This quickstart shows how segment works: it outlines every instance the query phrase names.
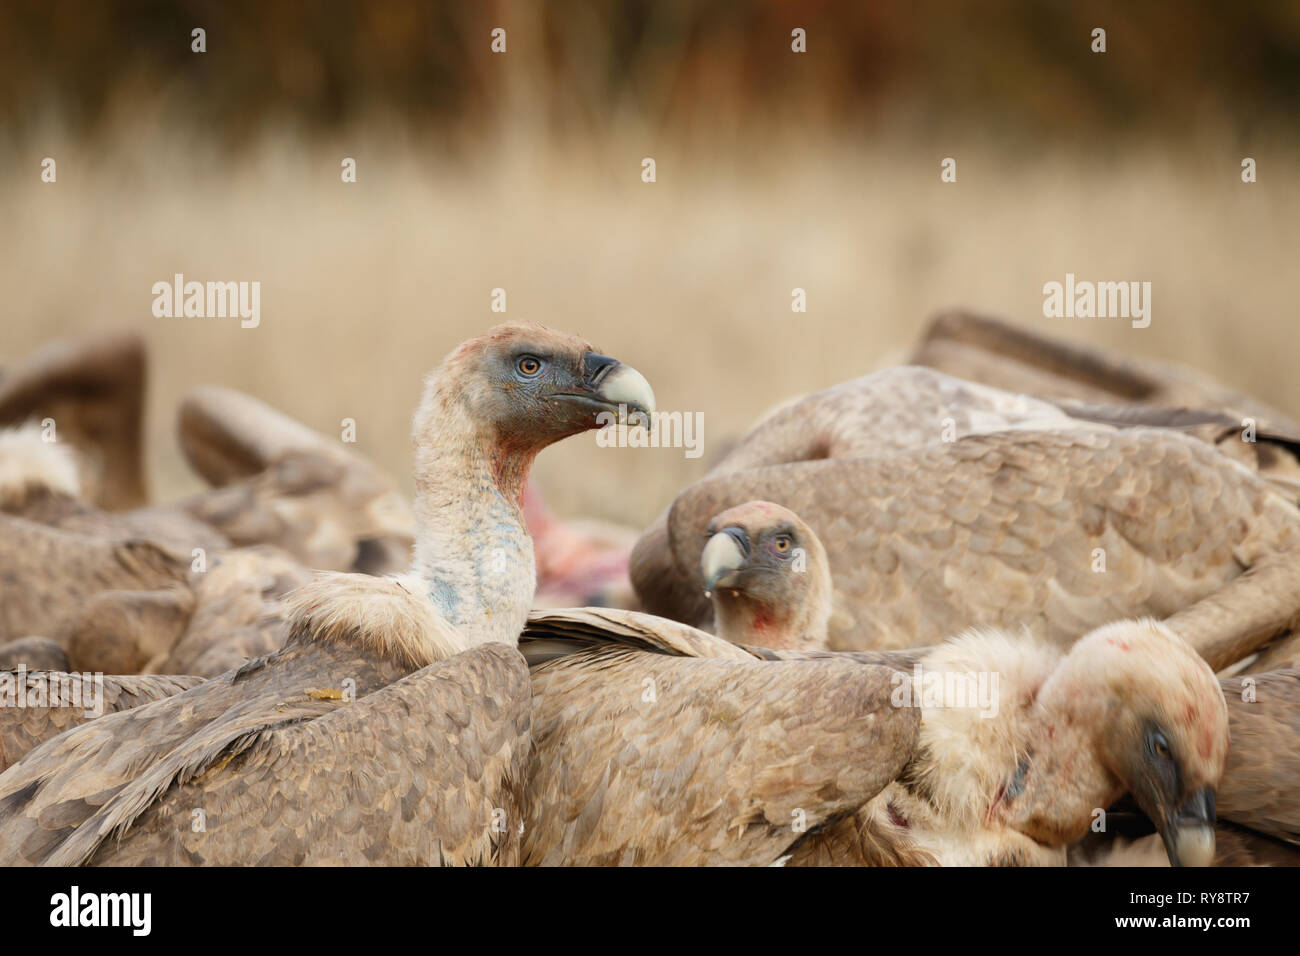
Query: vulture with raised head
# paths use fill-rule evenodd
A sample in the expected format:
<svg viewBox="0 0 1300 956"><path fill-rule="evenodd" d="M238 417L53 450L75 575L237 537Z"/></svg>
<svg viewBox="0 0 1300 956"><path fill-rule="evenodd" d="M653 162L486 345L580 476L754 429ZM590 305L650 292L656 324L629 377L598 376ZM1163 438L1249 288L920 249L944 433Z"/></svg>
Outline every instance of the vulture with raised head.
<svg viewBox="0 0 1300 956"><path fill-rule="evenodd" d="M633 582L646 610L705 627L713 612L697 581L708 524L717 513L756 498L781 504L815 527L828 556L834 586L829 630L832 648L862 649L930 645L969 626L1031 627L1062 645L1111 619L1141 616L1166 617L1217 594L1233 610L1249 609L1248 619L1217 630L1219 667L1240 659L1239 648L1286 630L1300 608L1300 563L1289 557L1300 545L1300 511L1284 492L1203 442L1170 429L1118 429L1072 419L1032 402L1017 420L1012 396L949 379L931 370L895 369L829 390L787 407L756 427L710 475L685 489L637 544L630 563ZM997 431L977 431L976 411L997 417ZM869 451L877 435L889 453ZM880 409L855 416L849 409Z"/></svg>
<svg viewBox="0 0 1300 956"><path fill-rule="evenodd" d="M530 745L530 691L527 667L514 647L532 599L535 571L520 504L524 483L534 455L556 440L596 427L604 412L653 412L653 394L642 376L575 338L534 326L503 326L456 349L430 377L415 423L417 533L413 571L400 581L353 574L327 574L293 593L284 647L176 695L76 727L32 750L0 778L0 862L67 864L281 863L510 863L518 857L522 791Z"/></svg>
<svg viewBox="0 0 1300 956"><path fill-rule="evenodd" d="M707 527L708 540L701 554L702 588L713 601L716 635L731 643L800 650L824 650L828 647L827 630L831 609L831 583L826 554L816 534L794 513L771 502L749 501L714 516Z"/></svg>

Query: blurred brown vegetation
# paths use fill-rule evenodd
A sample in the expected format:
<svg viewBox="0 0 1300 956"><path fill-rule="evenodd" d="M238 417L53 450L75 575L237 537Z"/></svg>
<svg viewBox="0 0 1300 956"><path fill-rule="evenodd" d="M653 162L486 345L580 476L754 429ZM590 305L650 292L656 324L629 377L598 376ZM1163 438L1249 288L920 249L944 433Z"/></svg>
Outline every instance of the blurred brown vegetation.
<svg viewBox="0 0 1300 956"><path fill-rule="evenodd" d="M331 129L378 111L397 112L405 124L436 127L445 142L470 148L482 132L525 103L535 124L554 135L598 134L622 117L672 135L716 136L777 119L865 130L902 112L918 128L964 121L1012 135L1081 137L1155 129L1179 130L1219 111L1247 134L1255 124L1300 113L1300 4L1275 0L1170 0L1137 4L1123 0L922 0L880 3L851 0L496 0L329 2L286 0L104 0L11 0L0 7L0 124L17 135L41 126L52 108L78 131L102 132L145 103L159 124L184 123L240 139L282 122L313 130ZM511 78L504 84L486 39L496 25L508 28ZM1101 60L1089 51L1088 36L1096 25L1108 29L1109 53ZM207 30L208 51L200 61L189 50L189 33L197 25ZM809 56L789 56L791 27L808 30Z"/></svg>
<svg viewBox="0 0 1300 956"><path fill-rule="evenodd" d="M1272 2L828 2L373 2L9 2L0 6L0 363L53 338L116 325L140 329L155 356L148 414L154 489L164 498L193 487L171 437L177 399L191 385L210 381L248 390L331 435L354 417L361 449L401 476L409 472L408 426L423 375L453 344L504 318L489 311L491 289L507 288L510 317L577 331L648 374L664 409L705 412L705 460L686 460L680 450L609 450L573 441L541 457L538 473L559 510L644 523L705 466L719 442L780 401L903 358L934 309L962 303L1115 349L1191 363L1299 413L1300 381L1291 367L1297 304L1291 285L1300 209L1300 4ZM1041 285L1070 271L1084 278L1153 282L1153 326L1135 331L1121 320L1044 320ZM190 278L262 282L262 327L245 331L227 320L154 319L150 286L178 271ZM958 183L939 183L939 159L957 157ZM507 28L508 54L489 53L489 30ZM342 156L357 157L358 183L339 183ZM1240 159L1256 157L1261 181L1241 184ZM1108 53L1088 52L1092 27L1108 29ZM58 184L40 182L41 157L58 159ZM808 30L808 54L790 54L792 27ZM790 290L807 288L808 314L790 313ZM640 182L642 156L658 160L658 183ZM190 53L192 27L206 28L208 53Z"/></svg>

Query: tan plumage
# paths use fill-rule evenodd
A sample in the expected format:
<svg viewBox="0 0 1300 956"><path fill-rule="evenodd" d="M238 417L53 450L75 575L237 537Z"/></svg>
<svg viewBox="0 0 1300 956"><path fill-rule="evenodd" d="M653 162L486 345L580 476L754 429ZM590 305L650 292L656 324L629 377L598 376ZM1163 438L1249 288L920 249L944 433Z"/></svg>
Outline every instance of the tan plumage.
<svg viewBox="0 0 1300 956"><path fill-rule="evenodd" d="M653 410L653 394L638 373L594 352L583 341L534 326L509 326L464 344L431 376L415 424L418 525L415 567L402 582L359 575L330 575L294 592L284 647L175 696L78 727L36 748L0 777L0 863L105 864L166 863L511 863L517 859L520 793L529 746L530 694L526 665L513 646L531 600L534 571L519 502L533 456L553 442L596 426L599 414L623 405L643 413Z"/></svg>
<svg viewBox="0 0 1300 956"><path fill-rule="evenodd" d="M191 576L195 604L180 635L160 662L152 658L145 668L159 673L215 676L243 663L247 659L268 654L280 646L285 637L284 616L287 609L282 597L311 579L311 573L291 557L272 548L241 548L218 555L204 574Z"/></svg>
<svg viewBox="0 0 1300 956"><path fill-rule="evenodd" d="M1224 454L1266 476L1294 499L1300 498L1300 423L1285 413L1210 378L1199 371L1172 363L1123 355L1045 335L1039 330L953 309L936 317L911 360L914 364L927 366L968 380L1053 401L1072 416L1124 426L1149 425L1176 428L1214 445ZM1248 422L1252 440L1243 440Z"/></svg>
<svg viewBox="0 0 1300 956"><path fill-rule="evenodd" d="M78 614L94 596L110 590L149 591L188 587L189 558L149 541L130 538L116 539L67 531L0 513L0 639L36 635L50 638L69 651Z"/></svg>
<svg viewBox="0 0 1300 956"><path fill-rule="evenodd" d="M827 552L834 583L831 647L877 648L932 644L968 626L1029 627L1063 645L1108 620L1135 615L1162 617L1187 609L1238 579L1244 570L1300 545L1300 511L1267 483L1195 439L1159 430L1069 431L980 434L880 457L796 462L706 478L680 493L669 514L664 535L649 530L633 554L633 580L649 607L656 596L675 617L702 624L709 616L696 575L708 523L720 511L754 498L775 501L800 515L818 534ZM1246 596L1242 603L1273 609L1272 632L1284 629L1300 604L1293 574L1283 567L1272 576L1289 585L1263 601ZM1253 622L1250 640L1228 640L1232 622L1223 615L1205 639L1230 643L1228 664L1269 636ZM677 582L668 588L651 585L651 569L660 581Z"/></svg>
<svg viewBox="0 0 1300 956"><path fill-rule="evenodd" d="M96 678L90 675L27 669L23 672L2 668L0 672L0 690L8 694L11 684L16 694L20 676L25 686L23 707L0 707L0 772L6 769L39 744L75 727L102 716L170 697L202 682L202 678L190 676L106 675Z"/></svg>
<svg viewBox="0 0 1300 956"><path fill-rule="evenodd" d="M68 667L110 673L135 673L143 670L213 676L246 659L274 650L284 639L277 598L310 578L310 573L286 555L265 547L213 552L199 571L191 557L145 539L109 537L66 531L0 513L0 540L4 541L0 582L0 638L39 635L54 641L68 656Z"/></svg>
<svg viewBox="0 0 1300 956"><path fill-rule="evenodd" d="M1164 807L1161 827L1189 861L1201 861L1203 826L1181 839L1176 809L1185 804L1205 813L1203 793L1219 780L1227 747L1227 714L1214 675L1179 637L1155 622L1121 622L1095 632L1069 651L996 632L972 632L911 658L926 671L954 675L998 674L1002 688L992 715L966 707L931 706L918 683L914 697L896 698L912 675L864 664L871 656L741 648L698 631L635 612L585 609L534 613L520 644L533 667L535 757L529 779L525 858L533 863L766 863L787 855L789 865L957 863L979 865L1064 864L1066 847L1087 832L1093 808L1108 806L1128 789L1148 808ZM808 748L794 788L811 824L805 834L773 829L788 804L761 790L762 769L774 756L746 748L756 738L787 754ZM1158 785L1144 768L1148 725L1167 735L1180 771ZM888 768L898 779L847 811L846 773ZM756 833L725 841L717 809L755 804ZM857 694L871 707L869 740L852 740ZM753 659L823 665L820 669L767 671ZM811 737L789 740L791 718L806 720ZM881 777L874 773L851 794L880 789ZM808 800L816 791L835 795L832 805Z"/></svg>
<svg viewBox="0 0 1300 956"><path fill-rule="evenodd" d="M825 648L827 642L826 619L818 613L829 585L829 574L814 533L790 513L764 502L749 502L713 518L709 532L728 525L705 546L702 587L713 588L720 636L772 659L791 659L786 650ZM1291 758L1292 744L1300 728L1300 671L1238 677L1221 683L1229 714L1231 747L1218 794L1219 817L1254 828L1233 843L1245 845L1261 833L1300 843L1300 762ZM1248 593L1241 578L1203 603L1199 611L1177 613L1166 623L1184 638L1216 651L1223 645L1215 630L1233 631L1248 634L1251 614L1267 619L1276 612L1268 604L1272 582L1266 577L1252 582ZM907 862L890 855L889 821L873 814L859 814L854 823L828 828L801 850L796 859L811 864L830 864L843 857L852 862ZM880 655L881 662L909 672L917 663L929 669L946 655L942 648L930 648L904 660L896 652ZM772 548L774 533L787 535L810 555L803 570L797 568L789 556ZM745 554L730 552L732 560L721 565L710 557L715 541L729 542L728 533L741 536ZM1281 561L1252 569L1247 575L1295 574L1294 568ZM1014 663L1029 652L1011 648L992 656L993 664ZM782 619L799 622L792 635L776 633L770 622ZM962 732L957 740L977 741L977 732ZM1219 855L1224 858L1236 855L1224 847ZM731 596L721 599L722 583ZM1168 860L1157 839L1156 850ZM718 580L720 570L731 576Z"/></svg>
<svg viewBox="0 0 1300 956"><path fill-rule="evenodd" d="M923 655L910 685L915 695L927 694L935 675L950 675L960 700L976 700L980 675L997 675L996 713L940 697L935 707L925 700L916 756L899 778L870 803L793 854L789 865L850 865L885 862L873 848L888 847L905 864L931 859L943 865L1065 865L1067 847L1087 833L1096 809L1107 807L1128 790L1157 821L1170 854L1204 866L1213 855L1213 799L1204 797L1221 779L1228 743L1224 700L1209 668L1171 631L1152 621L1122 621L1084 636L1069 652L995 632L969 632ZM1170 768L1162 770L1148 743L1154 727L1168 740ZM1183 806L1195 809L1195 823L1180 814Z"/></svg>
<svg viewBox="0 0 1300 956"><path fill-rule="evenodd" d="M1285 670L1230 678L1222 681L1230 717L1231 748L1217 807L1221 818L1300 847L1300 756L1295 745L1300 734L1300 670Z"/></svg>
<svg viewBox="0 0 1300 956"><path fill-rule="evenodd" d="M27 422L40 423L52 418L56 440L76 449L80 489L86 500L108 510L118 510L143 505L146 495L141 456L146 354L142 337L129 331L88 336L77 341L52 343L0 374L0 427L15 427Z"/></svg>
<svg viewBox="0 0 1300 956"><path fill-rule="evenodd" d="M402 572L409 564L414 524L409 505L386 474L365 459L253 398L225 388L206 386L192 390L182 402L178 426L181 445L190 463L215 489L180 504L186 513L219 531L235 545L271 544L284 550L311 568L325 570L354 570L377 574Z"/></svg>
<svg viewBox="0 0 1300 956"><path fill-rule="evenodd" d="M926 368L888 368L787 403L765 416L712 467L705 482L796 463L890 455L978 434L1013 429L1077 428L1086 430L1106 427L1076 421L1048 403L966 382ZM704 507L716 506L706 515L699 514L696 502L685 501L699 485L691 486L651 524L633 549L629 568L633 584L646 610L699 624L708 620L709 606L695 582L699 553L682 562L695 541L684 543L681 534L702 532L702 527L685 532L673 515L687 510L693 519L707 519L723 509L753 498L764 498L785 505L819 526L821 514L797 507L783 496L785 486L800 482L801 476L793 467L772 480L773 493L708 501ZM825 541L835 564L835 541Z"/></svg>
<svg viewBox="0 0 1300 956"><path fill-rule="evenodd" d="M59 644L47 638L33 635L19 638L0 644L0 670L10 670L22 666L30 670L42 670L67 671L70 666L67 654Z"/></svg>
<svg viewBox="0 0 1300 956"><path fill-rule="evenodd" d="M1217 411L1237 421L1250 416L1265 430L1275 429L1300 435L1300 423L1281 411L1226 386L1199 371L1173 363L1122 355L1043 334L1037 330L955 308L936 316L910 361L969 381L1049 399L1064 399L1109 406L1137 405L1168 410L1193 409Z"/></svg>
<svg viewBox="0 0 1300 956"><path fill-rule="evenodd" d="M889 706L889 670L836 660L767 663L724 641L674 623L624 610L536 611L523 635L521 650L538 664L532 668L534 753L528 779L524 858L533 865L763 865L777 862L808 831L852 811L892 779L912 752L918 713Z"/></svg>

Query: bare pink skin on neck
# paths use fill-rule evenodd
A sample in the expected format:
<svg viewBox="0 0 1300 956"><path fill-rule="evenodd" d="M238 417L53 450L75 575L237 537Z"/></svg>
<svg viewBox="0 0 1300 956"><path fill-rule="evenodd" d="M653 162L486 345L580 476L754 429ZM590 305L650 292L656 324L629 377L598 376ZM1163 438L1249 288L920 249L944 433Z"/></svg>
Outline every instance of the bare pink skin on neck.
<svg viewBox="0 0 1300 956"><path fill-rule="evenodd" d="M721 588L713 597L717 622L718 636L733 643L748 644L780 649L821 649L821 644L810 638L800 618L786 610L779 610Z"/></svg>

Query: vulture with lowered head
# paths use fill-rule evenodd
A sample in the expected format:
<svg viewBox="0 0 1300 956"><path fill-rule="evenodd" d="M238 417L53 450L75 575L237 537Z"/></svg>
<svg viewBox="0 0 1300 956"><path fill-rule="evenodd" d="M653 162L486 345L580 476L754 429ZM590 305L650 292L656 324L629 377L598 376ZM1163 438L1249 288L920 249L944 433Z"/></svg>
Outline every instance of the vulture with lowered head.
<svg viewBox="0 0 1300 956"><path fill-rule="evenodd" d="M676 622L611 608L534 612L520 646L532 666L534 750L526 799L525 861L537 864L630 864L787 863L791 865L1065 865L1067 847L1086 833L1094 815L1129 791L1160 828L1171 860L1202 865L1213 857L1213 795L1226 758L1228 721L1222 691L1207 665L1179 636L1155 621L1121 621L1090 633L1069 650L991 630L974 630L926 651L836 653L743 648Z"/></svg>
<svg viewBox="0 0 1300 956"><path fill-rule="evenodd" d="M793 514L768 502L747 502L712 519L701 568L703 590L712 593L719 636L767 656L781 660L842 655L804 655L796 652L825 649L829 573L815 533ZM1300 727L1300 684L1294 671L1226 678L1220 682L1228 710L1231 745L1217 796L1219 817L1232 823L1217 827L1227 842L1215 855L1216 866L1253 852L1271 859L1288 857L1270 842L1300 840L1300 771L1291 755L1290 741ZM943 646L879 653L855 652L853 657L910 671L915 666L931 669L948 654ZM1210 602L1197 611L1176 615L1170 622L1189 624L1191 632L1204 637L1219 623L1219 609ZM994 636L962 638L970 643L983 640L996 647ZM1020 652L1007 650L1006 661L1014 662ZM1155 836L1160 859L1170 860Z"/></svg>
<svg viewBox="0 0 1300 956"><path fill-rule="evenodd" d="M417 554L412 572L399 581L345 573L324 575L291 595L287 640L281 649L176 695L79 726L33 749L0 779L0 861L11 864L336 863L509 863L518 857L520 806L530 742L530 693L527 666L514 648L531 600L535 573L520 500L531 461L546 445L594 427L604 411L653 412L653 394L642 376L577 339L529 324L500 327L455 349L429 378L415 426Z"/></svg>

